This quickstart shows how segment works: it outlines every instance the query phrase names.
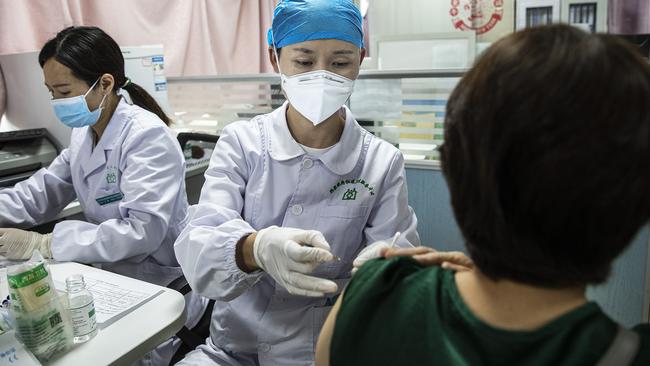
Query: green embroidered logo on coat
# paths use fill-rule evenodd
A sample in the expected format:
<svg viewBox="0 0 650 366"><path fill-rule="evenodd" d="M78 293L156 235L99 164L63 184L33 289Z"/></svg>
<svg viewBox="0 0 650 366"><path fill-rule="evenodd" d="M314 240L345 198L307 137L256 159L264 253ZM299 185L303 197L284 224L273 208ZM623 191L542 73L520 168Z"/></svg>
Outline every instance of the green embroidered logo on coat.
<svg viewBox="0 0 650 366"><path fill-rule="evenodd" d="M348 179L344 180L341 180L334 185L330 190L330 194L334 193L338 188L344 185L353 184L358 184L365 188L369 191L370 195L374 195L374 187L370 186L370 184L363 179ZM358 193L355 188L351 188L346 191L344 195L343 200L355 200ZM348 191L353 190L354 192L353 198L351 198L353 193Z"/></svg>
<svg viewBox="0 0 650 366"><path fill-rule="evenodd" d="M106 175L106 179L107 183L112 184L116 183L117 179L115 172L112 171L108 171Z"/></svg>
<svg viewBox="0 0 650 366"><path fill-rule="evenodd" d="M118 168L114 165L107 165L105 169L105 174L106 182L109 184L113 184L117 183Z"/></svg>
<svg viewBox="0 0 650 366"><path fill-rule="evenodd" d="M348 189L343 195L342 200L356 200L357 193L356 189L352 188L353 189Z"/></svg>

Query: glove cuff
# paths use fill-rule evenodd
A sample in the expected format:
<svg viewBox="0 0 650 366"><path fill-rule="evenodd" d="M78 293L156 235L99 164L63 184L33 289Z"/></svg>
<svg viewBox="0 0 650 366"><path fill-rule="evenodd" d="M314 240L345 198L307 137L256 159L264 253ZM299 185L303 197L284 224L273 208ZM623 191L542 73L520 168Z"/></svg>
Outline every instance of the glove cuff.
<svg viewBox="0 0 650 366"><path fill-rule="evenodd" d="M41 254L44 258L53 258L51 250L52 233L49 233L41 236L41 242L38 248Z"/></svg>
<svg viewBox="0 0 650 366"><path fill-rule="evenodd" d="M277 228L277 226L271 226L264 229L257 231L256 237L253 246L253 253L256 264L263 270L266 271L266 269L262 260L260 253L264 244L262 241L267 232L270 230Z"/></svg>

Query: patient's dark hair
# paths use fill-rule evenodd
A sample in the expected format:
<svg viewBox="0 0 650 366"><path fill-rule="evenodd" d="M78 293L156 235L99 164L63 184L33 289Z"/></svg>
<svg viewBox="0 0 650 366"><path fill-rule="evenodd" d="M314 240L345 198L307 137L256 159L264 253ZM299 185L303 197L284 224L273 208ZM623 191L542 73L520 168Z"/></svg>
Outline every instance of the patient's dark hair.
<svg viewBox="0 0 650 366"><path fill-rule="evenodd" d="M479 269L492 279L506 279L544 287L565 287L603 282L609 275L612 260L626 248L636 233L650 219L650 64L622 40L610 35L591 35L565 24L528 29L508 36L493 44L462 79L450 97L447 107L445 141L441 149L442 168L448 183L455 216L465 238L470 255Z"/></svg>
<svg viewBox="0 0 650 366"><path fill-rule="evenodd" d="M168 126L171 120L148 92L136 83L131 82L124 86L127 80L124 67L124 58L118 45L114 39L98 27L83 26L65 28L58 33L55 38L48 40L42 48L39 54L39 62L42 67L49 59L53 58L60 63L69 68L74 76L79 79L84 80L89 87L104 73L111 74L115 80L114 91L122 87L129 93L133 103L157 115Z"/></svg>

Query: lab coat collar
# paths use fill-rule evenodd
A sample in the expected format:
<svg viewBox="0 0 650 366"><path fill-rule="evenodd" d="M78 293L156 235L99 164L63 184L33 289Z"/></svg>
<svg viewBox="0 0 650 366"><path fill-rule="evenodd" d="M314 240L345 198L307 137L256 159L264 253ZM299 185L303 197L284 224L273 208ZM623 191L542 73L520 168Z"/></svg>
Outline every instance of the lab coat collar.
<svg viewBox="0 0 650 366"><path fill-rule="evenodd" d="M106 161L106 155L105 151L113 149L124 126L129 117L128 112L131 106L121 98L108 124L95 148L92 149L94 134L92 127L86 127L86 136L85 141L81 150L82 156L89 156L88 160L84 160L81 164L84 172L84 178L89 175L97 169L105 165Z"/></svg>
<svg viewBox="0 0 650 366"><path fill-rule="evenodd" d="M270 113L270 124L268 129L270 136L268 146L270 155L274 160L281 161L286 161L305 154L305 152L293 137L290 132L286 118L286 111L288 106L288 102L286 102L280 107Z"/></svg>
<svg viewBox="0 0 650 366"><path fill-rule="evenodd" d="M345 175L351 172L357 164L363 147L365 136L367 132L360 127L355 120L350 110L344 105L346 117L344 129L340 141L331 149L321 156L320 159L329 170L339 175ZM291 159L306 154L303 148L298 144L290 133L286 119L286 111L288 104L286 101L285 104L271 113L271 119L269 149L270 155L274 160L283 161Z"/></svg>
<svg viewBox="0 0 650 366"><path fill-rule="evenodd" d="M358 162L363 149L364 141L367 132L358 125L351 112L345 105L346 119L344 129L340 140L335 146L320 157L320 160L333 172L339 175L346 175L354 169Z"/></svg>
<svg viewBox="0 0 650 366"><path fill-rule="evenodd" d="M103 133L101 138L95 149L113 150L123 129L125 124L130 118L132 106L125 101L121 96L120 100L106 128Z"/></svg>

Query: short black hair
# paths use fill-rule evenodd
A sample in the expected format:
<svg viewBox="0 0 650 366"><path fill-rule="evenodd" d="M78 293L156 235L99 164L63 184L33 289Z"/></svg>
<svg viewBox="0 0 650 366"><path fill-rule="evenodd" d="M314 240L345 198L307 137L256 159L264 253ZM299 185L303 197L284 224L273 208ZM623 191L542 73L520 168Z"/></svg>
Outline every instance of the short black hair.
<svg viewBox="0 0 650 366"><path fill-rule="evenodd" d="M440 150L443 171L449 186L454 214L464 236L468 250L477 267L490 278L511 280L544 287L565 287L603 282L609 275L611 263L629 244L634 235L650 219L650 64L621 39L611 35L589 34L567 25L554 25L529 29L509 35L490 47L458 84L448 101L445 125L445 141Z"/></svg>

